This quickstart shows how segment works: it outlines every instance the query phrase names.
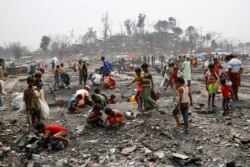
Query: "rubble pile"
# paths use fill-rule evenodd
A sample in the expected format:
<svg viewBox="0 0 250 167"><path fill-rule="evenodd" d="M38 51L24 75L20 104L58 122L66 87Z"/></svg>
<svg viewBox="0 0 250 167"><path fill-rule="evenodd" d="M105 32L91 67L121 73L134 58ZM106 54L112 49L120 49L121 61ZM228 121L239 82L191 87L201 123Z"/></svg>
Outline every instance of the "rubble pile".
<svg viewBox="0 0 250 167"><path fill-rule="evenodd" d="M214 110L207 109L204 106L207 101L207 97L203 82L199 80L203 74L195 73L194 76L198 78L194 82L193 95L195 106L189 110L190 134L185 134L181 128L175 129L173 124L172 111L175 105L176 101L169 92L162 94L157 103L159 104L159 111L154 110L140 113L136 112L136 104L128 103L127 99L133 92L133 86L130 90L125 86L130 82L131 77L126 74L120 75L116 78L118 83L118 88L114 90L106 90L101 88L102 91L109 95L114 92L118 98L116 104L109 105L113 108L120 109L127 118L125 124L115 128L110 129L99 127L93 127L86 125L85 118L90 107L82 108L80 114L71 114L67 113L66 105L69 98L83 85L78 85L77 77L77 73L70 72L72 79L72 89L66 89L55 91L50 91L53 83L51 80L52 74L44 74L46 99L51 108L51 114L46 123L55 123L65 125L69 130L70 145L61 151L54 151L50 152L46 149L39 147L39 142L41 137L29 132L29 128L26 123L26 115L17 116L16 112L9 105L7 111L0 111L0 158L1 162L0 166L17 166L40 167L55 166L62 167L67 166L92 167L115 166L120 167L151 166L178 167L185 166L189 167L208 166L214 166L219 167L230 166L245 167L250 165L250 120L249 103L247 99L243 98L240 102L233 102L230 110L232 114L226 117L222 117L222 109L218 108ZM20 86L12 88L12 92L22 92L27 83L21 80L16 83ZM154 77L157 89L161 81L161 76L155 73ZM9 94L5 98L10 100L5 102L10 104L11 100ZM220 105L220 95L218 95L216 104ZM249 82L249 75L242 79ZM249 84L243 88L249 91ZM92 93L96 86L91 87L91 93ZM130 113L136 113L133 118ZM243 92L239 93L244 97Z"/></svg>

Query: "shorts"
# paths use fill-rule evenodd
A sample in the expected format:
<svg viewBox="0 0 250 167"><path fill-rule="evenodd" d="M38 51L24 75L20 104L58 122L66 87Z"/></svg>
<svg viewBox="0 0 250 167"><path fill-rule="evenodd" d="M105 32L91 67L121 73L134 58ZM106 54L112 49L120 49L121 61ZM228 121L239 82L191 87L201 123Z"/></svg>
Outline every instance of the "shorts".
<svg viewBox="0 0 250 167"><path fill-rule="evenodd" d="M228 98L223 98L222 104L224 105L228 105L230 102L230 97L226 97Z"/></svg>
<svg viewBox="0 0 250 167"><path fill-rule="evenodd" d="M214 94L217 92L217 84L215 83L209 83L208 86L208 93L209 95Z"/></svg>
<svg viewBox="0 0 250 167"><path fill-rule="evenodd" d="M137 91L135 98L137 99L141 99L142 97L142 91Z"/></svg>

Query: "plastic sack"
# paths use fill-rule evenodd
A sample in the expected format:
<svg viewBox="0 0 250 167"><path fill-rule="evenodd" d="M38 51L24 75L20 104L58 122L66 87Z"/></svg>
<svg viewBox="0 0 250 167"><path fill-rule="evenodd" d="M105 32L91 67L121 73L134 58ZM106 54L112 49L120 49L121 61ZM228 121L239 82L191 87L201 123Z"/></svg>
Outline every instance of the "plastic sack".
<svg viewBox="0 0 250 167"><path fill-rule="evenodd" d="M50 112L49 106L48 106L47 102L43 100L40 98L39 97L39 101L41 109L41 119L45 119L44 120L48 119Z"/></svg>
<svg viewBox="0 0 250 167"><path fill-rule="evenodd" d="M26 106L25 102L22 102L21 106L17 112L18 113L23 114L27 114L26 110Z"/></svg>
<svg viewBox="0 0 250 167"><path fill-rule="evenodd" d="M16 110L20 108L23 102L23 93L18 93L20 94L14 94L12 95L13 99L11 103L11 105L15 110L16 108Z"/></svg>

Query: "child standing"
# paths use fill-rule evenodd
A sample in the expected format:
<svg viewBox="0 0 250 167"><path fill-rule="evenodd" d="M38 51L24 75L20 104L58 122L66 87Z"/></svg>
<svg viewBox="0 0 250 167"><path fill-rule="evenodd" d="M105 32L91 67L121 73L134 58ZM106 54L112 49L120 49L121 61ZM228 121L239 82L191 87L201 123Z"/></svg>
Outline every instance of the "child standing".
<svg viewBox="0 0 250 167"><path fill-rule="evenodd" d="M32 125L34 126L35 122L39 122L40 120L40 115L41 109L40 104L38 99L39 97L39 95L37 91L34 86L35 81L33 77L28 77L27 80L28 88L24 90L24 94L23 99L25 103L27 112L28 123L30 123L30 121L29 117L31 116Z"/></svg>
<svg viewBox="0 0 250 167"><path fill-rule="evenodd" d="M206 72L205 77L206 90L207 90L209 95L208 98L208 107L210 107L210 104L212 98L212 107L216 107L214 103L215 101L215 95L217 91L217 83L216 85L218 78L218 77L214 69L214 64L212 63L208 65L209 70Z"/></svg>
<svg viewBox="0 0 250 167"><path fill-rule="evenodd" d="M54 73L54 81L55 81L54 85L54 89L57 90L60 82L60 67L61 66L57 65L55 70Z"/></svg>
<svg viewBox="0 0 250 167"><path fill-rule="evenodd" d="M182 78L178 77L176 80L176 88L178 92L178 103L174 110L173 109L173 113L172 113L175 119L176 123L176 127L180 127L180 122L177 114L181 111L183 118L184 123L185 133L189 133L188 117L189 103L189 87L185 85L185 80Z"/></svg>
<svg viewBox="0 0 250 167"><path fill-rule="evenodd" d="M221 115L225 116L229 114L229 110L230 96L230 86L226 84L226 80L225 79L221 79L221 91L223 98L222 104L223 108L223 114Z"/></svg>
<svg viewBox="0 0 250 167"><path fill-rule="evenodd" d="M80 94L78 94L74 99L74 97L69 100L68 105L67 107L69 112L76 113L74 112L79 112L78 107L78 105L79 101L83 99L83 96Z"/></svg>
<svg viewBox="0 0 250 167"><path fill-rule="evenodd" d="M128 85L127 86L128 88L131 84L135 83L136 84L137 92L135 96L136 101L138 105L138 108L137 108L140 112L142 109L142 89L143 91L142 86L143 78L141 74L141 70L140 68L136 68L135 71L136 74L132 82L133 83L131 83Z"/></svg>

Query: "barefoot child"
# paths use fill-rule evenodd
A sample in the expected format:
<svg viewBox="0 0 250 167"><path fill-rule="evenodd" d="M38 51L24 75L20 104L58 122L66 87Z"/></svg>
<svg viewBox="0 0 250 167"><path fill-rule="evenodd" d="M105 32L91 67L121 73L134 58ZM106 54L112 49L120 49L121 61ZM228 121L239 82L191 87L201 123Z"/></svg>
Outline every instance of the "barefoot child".
<svg viewBox="0 0 250 167"><path fill-rule="evenodd" d="M77 96L72 98L69 100L67 108L68 108L68 111L74 113L79 112L78 105L79 101L83 99L82 94L78 94Z"/></svg>
<svg viewBox="0 0 250 167"><path fill-rule="evenodd" d="M113 94L111 94L108 101L110 105L111 104L115 104L116 103L115 98L117 97Z"/></svg>
<svg viewBox="0 0 250 167"><path fill-rule="evenodd" d="M34 85L35 81L33 77L32 78L31 76L27 78L27 82L28 86L27 89L24 90L24 94L23 99L25 103L26 106L28 122L31 123L32 123L33 127L35 124L35 122L39 122L41 118L40 119L41 109L39 101L39 96L38 92L35 88ZM31 117L31 122L30 121L29 117Z"/></svg>
<svg viewBox="0 0 250 167"><path fill-rule="evenodd" d="M208 107L211 107L210 104L212 98L212 107L216 107L214 103L215 101L215 95L217 91L217 85L216 83L218 79L218 77L214 69L214 64L212 63L208 65L209 70L206 72L205 77L206 90L207 90L209 95L208 98Z"/></svg>
<svg viewBox="0 0 250 167"><path fill-rule="evenodd" d="M226 80L225 79L221 79L221 91L223 98L222 104L223 108L223 114L221 115L225 116L229 114L229 110L230 96L230 86L226 84Z"/></svg>
<svg viewBox="0 0 250 167"><path fill-rule="evenodd" d="M185 85L185 81L184 79L179 77L176 81L176 88L178 92L178 103L174 110L173 109L173 113L172 113L175 119L176 123L176 127L180 127L180 122L177 114L181 111L183 118L184 123L185 133L187 133L189 132L188 127L188 119L189 101L189 87Z"/></svg>
<svg viewBox="0 0 250 167"><path fill-rule="evenodd" d="M131 83L128 85L126 86L128 87L134 83L135 83L137 88L137 92L135 96L136 101L138 105L138 108L137 108L140 112L142 109L142 89L143 91L142 86L142 84L143 78L141 74L141 70L140 68L136 68L135 71L136 74L132 82L133 83Z"/></svg>

